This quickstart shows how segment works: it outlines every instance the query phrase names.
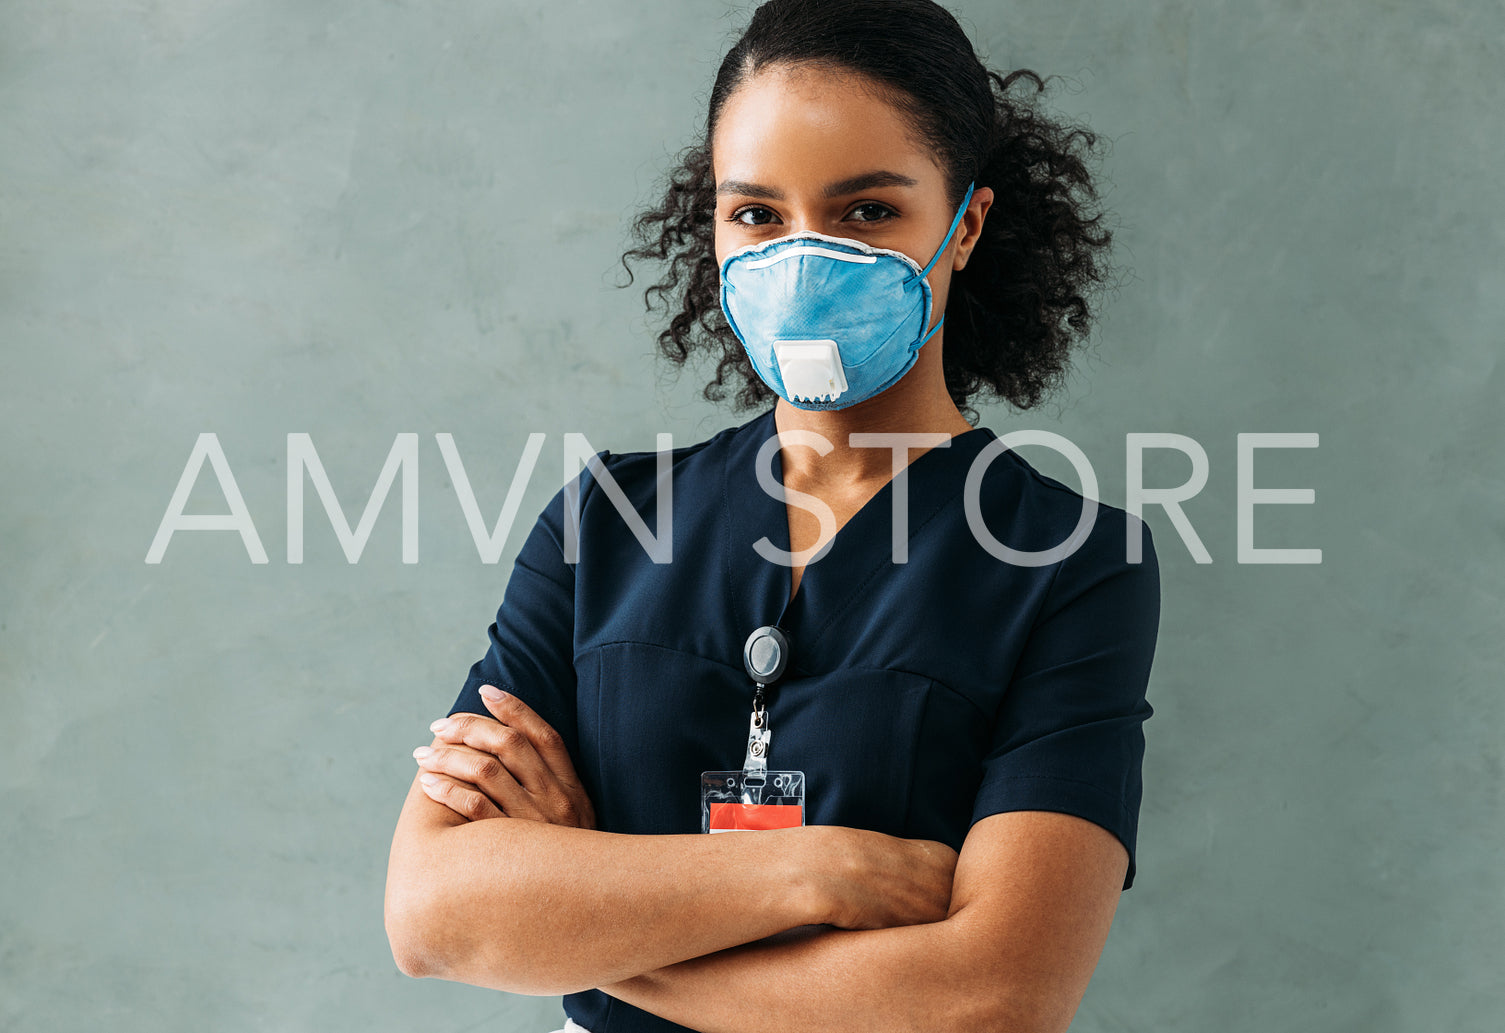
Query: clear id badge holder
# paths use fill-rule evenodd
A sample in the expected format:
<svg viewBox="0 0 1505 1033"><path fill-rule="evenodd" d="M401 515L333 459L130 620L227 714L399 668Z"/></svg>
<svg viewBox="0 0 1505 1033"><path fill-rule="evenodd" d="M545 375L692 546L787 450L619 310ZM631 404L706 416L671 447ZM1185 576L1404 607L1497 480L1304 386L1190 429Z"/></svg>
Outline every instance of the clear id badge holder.
<svg viewBox="0 0 1505 1033"><path fill-rule="evenodd" d="M744 666L756 684L744 768L739 771L706 771L701 774L702 831L707 833L796 827L804 825L805 777L802 771L769 769L767 764L771 737L767 710L766 687L777 681L788 667L789 641L783 630L768 625L753 632L744 648Z"/></svg>

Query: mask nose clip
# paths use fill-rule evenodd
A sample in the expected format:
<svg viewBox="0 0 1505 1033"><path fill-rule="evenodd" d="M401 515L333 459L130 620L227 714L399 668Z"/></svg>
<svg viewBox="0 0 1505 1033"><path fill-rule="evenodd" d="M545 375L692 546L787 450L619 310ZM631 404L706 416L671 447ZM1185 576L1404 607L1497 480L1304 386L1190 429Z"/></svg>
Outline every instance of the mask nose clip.
<svg viewBox="0 0 1505 1033"><path fill-rule="evenodd" d="M835 400L848 390L848 386L839 349L835 341L828 339L808 339L804 340L780 340L773 342L774 355L785 390L790 399L810 402Z"/></svg>

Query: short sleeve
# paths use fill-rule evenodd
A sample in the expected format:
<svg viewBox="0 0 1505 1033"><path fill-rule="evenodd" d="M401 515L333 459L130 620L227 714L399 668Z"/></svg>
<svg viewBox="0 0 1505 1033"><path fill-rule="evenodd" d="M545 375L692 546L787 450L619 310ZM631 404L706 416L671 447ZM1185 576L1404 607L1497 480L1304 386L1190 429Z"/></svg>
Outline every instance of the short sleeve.
<svg viewBox="0 0 1505 1033"><path fill-rule="evenodd" d="M489 644L485 654L473 664L449 713L473 713L491 716L479 692L481 685L492 684L522 700L563 737L577 770L580 765L574 658L575 598L575 565L565 560L565 521L572 518L593 482L587 470L559 490L543 510L518 553L500 605L488 632Z"/></svg>
<svg viewBox="0 0 1505 1033"><path fill-rule="evenodd" d="M984 763L983 779L973 808L972 823L994 813L1019 810L1043 810L1075 814L1113 832L1128 850L1129 862L1123 889L1133 885L1144 744L1142 724L1153 712L1145 696L1158 633L1160 598L1158 563L1149 528L1137 517L1115 508L1100 507L1094 529L1080 547L1057 565L1045 599L1003 697ZM1141 562L1127 562L1126 523L1141 532Z"/></svg>

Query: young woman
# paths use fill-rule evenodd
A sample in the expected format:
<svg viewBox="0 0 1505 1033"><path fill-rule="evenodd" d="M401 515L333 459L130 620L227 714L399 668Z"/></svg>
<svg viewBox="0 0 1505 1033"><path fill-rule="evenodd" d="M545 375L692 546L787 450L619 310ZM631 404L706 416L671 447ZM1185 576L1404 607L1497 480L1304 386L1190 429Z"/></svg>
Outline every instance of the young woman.
<svg viewBox="0 0 1505 1033"><path fill-rule="evenodd" d="M563 994L570 1031L1066 1030L1102 951L1121 891L1132 885L1148 680L1159 620L1159 581L1152 539L1142 523L1044 476L963 414L980 391L1029 409L1058 381L1089 317L1083 294L1101 278L1108 235L1086 211L1094 191L1076 147L1094 137L1056 126L1010 92L1034 73L988 73L953 18L929 0L775 0L760 7L716 75L702 144L687 151L661 206L638 219L645 243L628 257L667 260L666 278L648 291L680 305L660 340L675 362L707 348L720 364L706 395L762 409L752 420L666 454L603 452L544 509L516 560L488 645L420 762L391 846L386 925L401 970L527 994ZM776 810L714 811L722 781L703 772L780 781ZM703 834L714 813L776 817L754 836Z"/></svg>

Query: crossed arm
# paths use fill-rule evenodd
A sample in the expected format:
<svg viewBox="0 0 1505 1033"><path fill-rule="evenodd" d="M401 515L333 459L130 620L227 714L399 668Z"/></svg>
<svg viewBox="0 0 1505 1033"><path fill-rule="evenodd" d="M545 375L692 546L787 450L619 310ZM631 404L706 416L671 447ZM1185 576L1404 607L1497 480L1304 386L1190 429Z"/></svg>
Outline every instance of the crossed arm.
<svg viewBox="0 0 1505 1033"><path fill-rule="evenodd" d="M1078 1007L1109 932L1127 866L1127 851L1109 831L1076 816L1044 811L1015 811L988 816L972 826L938 912L926 915L926 887L905 883L903 860L922 875L936 864L919 843L861 831L819 826L738 835L626 836L596 831L572 768L564 773L555 750L533 747L548 727L517 700L488 704L507 741L487 738L500 730L486 717L463 718L463 732L437 735L427 770L436 775L434 789L414 782L394 836L387 891L387 927L400 967L410 974L448 978L524 993L551 994L596 987L625 1002L709 1033L982 1029L1024 1033L1065 1030ZM503 799L506 816L477 786L484 780ZM500 753L466 744L471 741L491 743Z"/></svg>
<svg viewBox="0 0 1505 1033"><path fill-rule="evenodd" d="M975 824L958 859L950 915L940 922L867 930L830 929L731 948L601 987L606 992L636 1006L709 1033L898 1030L980 1030L1025 1033L1066 1030L1080 1002L1107 937L1127 866L1127 852L1110 832L1075 816L1039 810L992 815Z"/></svg>

